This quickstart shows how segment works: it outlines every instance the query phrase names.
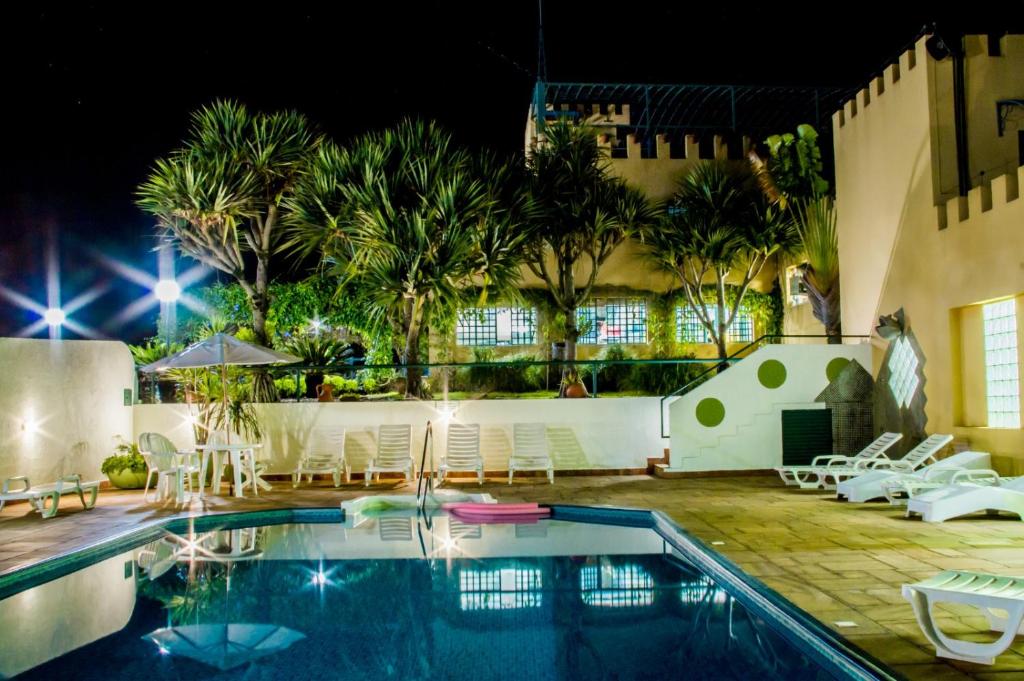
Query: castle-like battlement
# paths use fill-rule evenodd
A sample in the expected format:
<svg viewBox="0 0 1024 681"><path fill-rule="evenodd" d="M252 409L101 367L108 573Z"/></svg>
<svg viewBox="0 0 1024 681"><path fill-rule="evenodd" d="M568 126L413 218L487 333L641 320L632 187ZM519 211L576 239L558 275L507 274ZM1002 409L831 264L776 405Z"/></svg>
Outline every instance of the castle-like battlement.
<svg viewBox="0 0 1024 681"><path fill-rule="evenodd" d="M915 44L900 55L897 60L883 68L882 73L873 78L850 99L845 101L842 108L833 114L833 128L838 136L840 129L870 106L873 98L881 98L887 91L892 91L899 82L918 66L919 59L924 53L924 42L926 38L922 37ZM923 77L923 73L917 72Z"/></svg>
<svg viewBox="0 0 1024 681"><path fill-rule="evenodd" d="M941 229L959 226L984 213L997 210L1020 199L1020 188L1024 180L1024 165L1012 173L1001 175L982 185L969 190L967 197L955 197L936 207L938 224Z"/></svg>

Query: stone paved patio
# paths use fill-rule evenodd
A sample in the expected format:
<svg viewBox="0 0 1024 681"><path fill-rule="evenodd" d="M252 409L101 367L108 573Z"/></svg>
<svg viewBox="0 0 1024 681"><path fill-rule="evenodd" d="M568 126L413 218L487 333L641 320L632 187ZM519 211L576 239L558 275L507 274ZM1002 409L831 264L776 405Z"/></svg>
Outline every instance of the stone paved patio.
<svg viewBox="0 0 1024 681"><path fill-rule="evenodd" d="M834 629L838 621L852 621L858 626L836 630L910 679L1024 679L1024 639L991 667L937 660L919 630L909 606L900 596L900 585L927 577L942 569L960 568L1008 574L1024 574L1024 524L1014 519L981 517L935 525L904 519L900 511L885 504L853 505L834 501L821 493L795 491L768 477L712 478L665 480L642 476L558 477L553 487L536 478L519 480L512 487L491 480L482 489L501 499L643 507L663 510L704 541L725 543L714 547L775 590ZM93 512L76 511L77 499L64 497L60 516L44 522L21 503L0 511L0 571L5 571L99 539L143 521L177 514L174 508L142 504L140 492L104 492ZM366 493L360 482L337 490L325 485L293 491L288 484L276 483L274 491L254 499L208 498L204 506L193 504L192 513L329 505ZM942 620L946 629L976 640L990 640L983 618L970 611L950 606ZM385 481L371 490L392 492L403 485Z"/></svg>

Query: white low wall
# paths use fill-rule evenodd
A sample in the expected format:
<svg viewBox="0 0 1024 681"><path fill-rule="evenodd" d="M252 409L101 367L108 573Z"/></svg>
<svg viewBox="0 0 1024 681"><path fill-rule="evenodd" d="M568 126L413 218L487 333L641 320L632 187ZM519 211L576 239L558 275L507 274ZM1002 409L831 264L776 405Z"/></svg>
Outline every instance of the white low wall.
<svg viewBox="0 0 1024 681"><path fill-rule="evenodd" d="M871 367L871 346L866 343L853 345L817 345L789 344L765 346L670 404L671 453L670 470L683 471L764 470L782 465L782 442L781 411L785 409L823 409L827 405L813 401L830 383L827 373L830 362L839 358L856 361L864 367ZM710 425L701 422L698 412L702 403L717 403L723 416L720 422ZM781 384L776 385L768 374L759 375L762 370L772 368L777 372L781 365L783 372Z"/></svg>
<svg viewBox="0 0 1024 681"><path fill-rule="evenodd" d="M511 450L511 429L514 422L542 422L548 424L548 436L556 470L646 468L648 457L661 456L665 443L660 436L659 397L562 400L480 400L447 403L455 410L452 420L481 424L482 450L487 471L505 471ZM255 405L264 430L262 460L268 464L268 473L290 473L318 427L346 428L346 454L354 472L361 472L375 448L375 434L378 424L412 423L413 427L413 449L418 463L427 421L435 423L435 459L444 453L446 415L444 403L431 401L388 402L286 403ZM181 448L194 444L189 408L185 405L135 405L133 437L149 431L163 433Z"/></svg>
<svg viewBox="0 0 1024 681"><path fill-rule="evenodd" d="M124 391L134 387L133 361L127 346L121 342L0 338L0 479L27 474L33 483L52 482L62 475L77 473L88 479L101 479L100 468L103 459L112 454L117 436L132 437L132 407L124 404Z"/></svg>

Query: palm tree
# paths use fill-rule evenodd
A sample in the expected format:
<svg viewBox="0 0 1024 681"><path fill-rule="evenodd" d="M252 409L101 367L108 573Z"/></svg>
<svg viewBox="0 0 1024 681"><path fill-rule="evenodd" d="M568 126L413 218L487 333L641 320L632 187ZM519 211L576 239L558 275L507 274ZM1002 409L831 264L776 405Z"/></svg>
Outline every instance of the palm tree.
<svg viewBox="0 0 1024 681"><path fill-rule="evenodd" d="M489 294L515 291L523 233L517 226L527 204L517 189L523 185L514 166L487 156L477 158L454 144L450 135L434 123L408 120L389 130L365 135L346 149L326 144L319 152L309 174L290 203L293 227L290 244L304 253L321 252L324 264L348 290L356 289L377 328L390 328L402 344L398 351L402 364L413 365L420 363L421 338L432 320L454 319L458 310L476 295L483 301ZM416 398L422 394L421 369L408 368L405 395Z"/></svg>
<svg viewBox="0 0 1024 681"><path fill-rule="evenodd" d="M803 274L804 283L807 288L814 316L823 324L830 343L842 343L840 307L837 217L834 203L829 194L829 183L821 176L822 168L821 154L817 144L818 135L811 125L798 125L796 135L789 133L770 136L766 141L769 152L768 161L763 160L754 149L750 153L750 161L761 188L771 202L792 213L798 232L802 256L806 264Z"/></svg>
<svg viewBox="0 0 1024 681"><path fill-rule="evenodd" d="M683 177L676 193L669 201L660 225L645 235L645 242L655 262L678 277L687 302L717 348L720 360L727 357L727 334L741 307L746 292L772 255L792 248L795 238L792 222L784 212L768 204L752 182L750 174L720 161L699 163ZM736 295L729 302L726 290L727 282L737 270ZM713 288L712 306L707 305L704 294L706 282Z"/></svg>
<svg viewBox="0 0 1024 681"><path fill-rule="evenodd" d="M280 241L282 204L294 188L322 140L304 117L293 110L268 114L250 112L244 105L231 101L218 101L192 114L192 127L182 146L156 162L150 177L137 189L137 205L155 216L164 242L201 262L233 277L244 291L252 309L254 334L259 344L270 345L265 323L270 306L270 260ZM257 373L253 394L254 401L271 401L275 394L272 380L266 372Z"/></svg>
<svg viewBox="0 0 1024 681"><path fill-rule="evenodd" d="M526 263L533 274L543 281L557 310L564 316L565 359L570 361L576 358L576 346L580 333L577 311L590 297L601 267L618 246L641 228L653 222L654 211L642 193L611 174L607 153L599 146L594 129L566 121L559 121L545 129L544 139L532 150L526 163L533 211L530 216ZM584 279L577 281L580 263L586 266Z"/></svg>

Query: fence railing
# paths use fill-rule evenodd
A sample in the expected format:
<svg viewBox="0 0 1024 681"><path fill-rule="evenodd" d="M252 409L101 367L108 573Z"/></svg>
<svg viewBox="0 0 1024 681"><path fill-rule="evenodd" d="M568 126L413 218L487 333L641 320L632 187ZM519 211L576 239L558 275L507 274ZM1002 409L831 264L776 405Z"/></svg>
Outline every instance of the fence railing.
<svg viewBox="0 0 1024 681"><path fill-rule="evenodd" d="M844 343L847 339L856 339L862 342L871 337L867 335L843 335L838 337L834 336L813 334L765 334L727 356L679 388L662 397L660 401L660 420L661 438L671 437L666 428L667 422L666 413L668 405L692 390L718 372L735 362L741 360L764 345L789 342L794 344L807 343L817 343L822 340L835 343L835 338Z"/></svg>

